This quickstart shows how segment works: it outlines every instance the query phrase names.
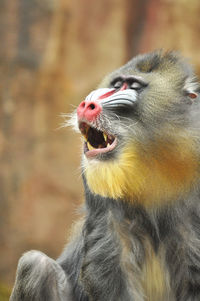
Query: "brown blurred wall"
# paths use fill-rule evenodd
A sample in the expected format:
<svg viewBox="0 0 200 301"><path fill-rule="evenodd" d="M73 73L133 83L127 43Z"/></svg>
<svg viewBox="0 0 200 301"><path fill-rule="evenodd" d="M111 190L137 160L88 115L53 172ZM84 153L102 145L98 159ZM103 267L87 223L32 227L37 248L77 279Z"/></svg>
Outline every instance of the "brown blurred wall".
<svg viewBox="0 0 200 301"><path fill-rule="evenodd" d="M198 73L200 69L199 51L200 45L199 33L200 29L200 0L104 0L100 1L84 0L71 1L67 0L18 0L12 1L0 0L0 169L0 281L12 285L18 258L23 252L30 249L39 249L53 257L58 256L64 246L71 224L77 217L76 210L83 198L83 194L79 164L81 151L78 136L68 129L58 129L63 121L59 114L72 112L75 106L95 87L105 74L124 63L135 54L159 48L180 50L194 64Z"/></svg>

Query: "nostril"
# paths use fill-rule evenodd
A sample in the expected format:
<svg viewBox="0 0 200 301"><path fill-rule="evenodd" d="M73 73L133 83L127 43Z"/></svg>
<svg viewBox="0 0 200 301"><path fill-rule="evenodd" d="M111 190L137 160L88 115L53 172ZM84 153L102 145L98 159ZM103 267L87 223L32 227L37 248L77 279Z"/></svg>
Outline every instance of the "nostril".
<svg viewBox="0 0 200 301"><path fill-rule="evenodd" d="M85 106L85 102L83 101L80 105L81 108L84 108Z"/></svg>
<svg viewBox="0 0 200 301"><path fill-rule="evenodd" d="M93 110L94 110L96 106L95 105L94 103L91 103L89 106L90 109Z"/></svg>
<svg viewBox="0 0 200 301"><path fill-rule="evenodd" d="M77 109L77 113L80 120L80 118L85 118L86 120L91 121L97 118L97 117L100 113L102 109L101 105L97 102L93 101L86 101L88 100L81 102Z"/></svg>

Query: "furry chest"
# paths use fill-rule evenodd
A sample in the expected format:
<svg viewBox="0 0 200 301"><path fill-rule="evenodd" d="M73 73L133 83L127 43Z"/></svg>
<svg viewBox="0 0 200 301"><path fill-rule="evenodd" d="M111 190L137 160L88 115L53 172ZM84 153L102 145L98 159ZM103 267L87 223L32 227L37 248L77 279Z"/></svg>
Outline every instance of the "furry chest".
<svg viewBox="0 0 200 301"><path fill-rule="evenodd" d="M165 253L164 248L160 247L156 254L150 242L146 237L142 242L136 237L125 231L121 227L117 226L116 228L120 242L121 248L121 255L120 264L123 271L126 276L126 285L130 296L132 296L132 299L137 301L141 300L150 301L173 301L174 299L170 285L170 279L168 269L165 260Z"/></svg>
<svg viewBox="0 0 200 301"><path fill-rule="evenodd" d="M156 255L150 246L148 246L148 250L146 247L146 256L142 270L141 279L142 285L144 292L147 301L173 301L173 297L171 295L170 282L169 278L169 274L165 263L163 251L162 250L157 254Z"/></svg>
<svg viewBox="0 0 200 301"><path fill-rule="evenodd" d="M126 272L127 276L127 283L128 289L132 296L134 296L132 300L143 300L142 297L146 301L174 301L171 290L170 285L169 274L165 264L162 252L156 255L148 243L148 248L146 248L142 266L138 267L136 263L133 259L134 255L128 254L126 259L122 259L122 264L123 268ZM123 255L124 257L124 250Z"/></svg>

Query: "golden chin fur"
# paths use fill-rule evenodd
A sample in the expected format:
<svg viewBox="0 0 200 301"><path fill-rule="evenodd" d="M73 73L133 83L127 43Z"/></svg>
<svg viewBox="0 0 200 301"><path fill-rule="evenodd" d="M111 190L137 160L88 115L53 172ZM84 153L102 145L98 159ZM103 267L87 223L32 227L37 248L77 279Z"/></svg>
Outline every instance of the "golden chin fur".
<svg viewBox="0 0 200 301"><path fill-rule="evenodd" d="M190 191L192 184L193 186L197 177L199 165L197 156L194 145L191 140L187 135L182 135L175 139L170 138L165 140L161 139L150 143L144 147L137 142L132 141L127 144L116 159L104 162L95 160L87 160L85 157L83 163L85 169L85 173L88 185L92 192L99 195L116 199L121 198L132 202L136 201L148 206L157 203L157 204L179 198Z"/></svg>

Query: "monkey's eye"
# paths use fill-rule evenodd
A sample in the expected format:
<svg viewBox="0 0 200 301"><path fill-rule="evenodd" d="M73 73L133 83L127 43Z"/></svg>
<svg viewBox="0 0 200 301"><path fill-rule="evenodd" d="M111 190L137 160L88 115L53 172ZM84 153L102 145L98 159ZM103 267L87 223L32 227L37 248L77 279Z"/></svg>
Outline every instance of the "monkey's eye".
<svg viewBox="0 0 200 301"><path fill-rule="evenodd" d="M143 86L140 82L139 82L135 81L129 85L129 87L130 89L139 90L144 87Z"/></svg>
<svg viewBox="0 0 200 301"><path fill-rule="evenodd" d="M124 82L120 79L117 80L112 83L112 87L115 89L120 89L122 87L123 83Z"/></svg>
<svg viewBox="0 0 200 301"><path fill-rule="evenodd" d="M116 89L122 88L121 87L123 83L121 82L123 81L116 81L118 82L114 83L113 87Z"/></svg>

